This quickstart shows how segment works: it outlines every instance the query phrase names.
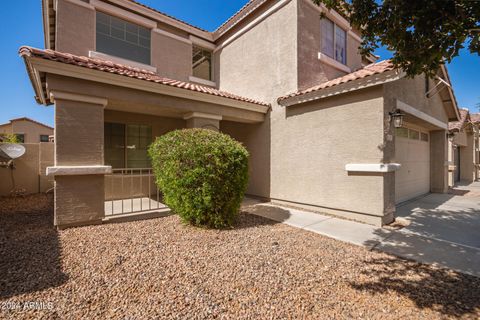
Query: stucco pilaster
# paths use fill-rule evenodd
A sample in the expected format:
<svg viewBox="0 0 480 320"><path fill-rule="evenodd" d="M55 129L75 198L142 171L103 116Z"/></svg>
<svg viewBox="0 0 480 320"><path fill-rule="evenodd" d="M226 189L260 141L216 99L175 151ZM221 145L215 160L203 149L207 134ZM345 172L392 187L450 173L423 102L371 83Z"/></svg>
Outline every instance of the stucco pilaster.
<svg viewBox="0 0 480 320"><path fill-rule="evenodd" d="M55 167L49 171L58 171L55 177L55 225L60 228L72 226L100 223L104 217L104 174L93 170L85 170L91 167L103 166L104 162L104 108L107 103L107 99L61 92L52 92L51 97L55 104ZM63 171L52 170L61 167ZM85 169L79 173L78 167ZM72 172L66 172L70 167Z"/></svg>
<svg viewBox="0 0 480 320"><path fill-rule="evenodd" d="M186 124L187 128L201 128L208 129L216 131L220 131L220 120L222 120L222 116L218 115L210 114L196 112L192 112L184 115L184 120L186 120Z"/></svg>
<svg viewBox="0 0 480 320"><path fill-rule="evenodd" d="M430 172L431 188L431 192L438 193L446 193L448 190L448 144L447 135L445 130L430 131Z"/></svg>

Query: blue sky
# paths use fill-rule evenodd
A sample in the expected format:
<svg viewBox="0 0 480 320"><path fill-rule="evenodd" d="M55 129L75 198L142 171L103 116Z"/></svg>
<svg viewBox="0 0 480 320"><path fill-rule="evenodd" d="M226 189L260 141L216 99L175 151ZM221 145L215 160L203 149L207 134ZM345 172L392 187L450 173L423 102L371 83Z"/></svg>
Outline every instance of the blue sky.
<svg viewBox="0 0 480 320"><path fill-rule="evenodd" d="M44 48L40 0L24 0L22 1L5 1L0 22L2 42L1 50L3 55L2 77L0 79L0 90L2 98L0 117L0 123L6 122L12 118L26 116L53 126L53 107L45 107L36 104L33 98L34 94L24 67L23 61L19 58L17 53L20 45L27 45ZM145 4L197 26L212 31L227 19L247 2L247 0L153 0L140 0ZM480 57L476 55L470 55L465 49L448 68L453 84L459 106L468 108L473 111L477 111L475 104L480 102ZM390 52L381 49L377 53L383 58L389 58Z"/></svg>

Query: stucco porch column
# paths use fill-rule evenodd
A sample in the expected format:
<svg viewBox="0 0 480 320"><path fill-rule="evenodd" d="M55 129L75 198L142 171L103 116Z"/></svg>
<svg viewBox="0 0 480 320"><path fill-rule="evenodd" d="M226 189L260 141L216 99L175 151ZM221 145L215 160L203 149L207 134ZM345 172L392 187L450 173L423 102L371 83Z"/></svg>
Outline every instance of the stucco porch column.
<svg viewBox="0 0 480 320"><path fill-rule="evenodd" d="M184 120L186 120L186 124L187 128L201 128L213 130L218 132L220 129L220 121L224 118L220 115L212 114L197 112L192 112L184 115Z"/></svg>
<svg viewBox="0 0 480 320"><path fill-rule="evenodd" d="M466 133L466 146L460 149L460 180L467 182L471 182L475 181L475 149L474 134L470 133Z"/></svg>
<svg viewBox="0 0 480 320"><path fill-rule="evenodd" d="M445 130L437 130L433 131L430 131L430 170L431 192L438 193L446 193L448 190L448 142L447 135Z"/></svg>
<svg viewBox="0 0 480 320"><path fill-rule="evenodd" d="M104 174L112 171L110 167L104 165L104 108L107 103L107 99L58 91L51 91L51 98L55 103L55 166L47 168L47 174L55 177L55 215L54 224L60 228L100 223L104 217L104 201L105 197L104 182Z"/></svg>

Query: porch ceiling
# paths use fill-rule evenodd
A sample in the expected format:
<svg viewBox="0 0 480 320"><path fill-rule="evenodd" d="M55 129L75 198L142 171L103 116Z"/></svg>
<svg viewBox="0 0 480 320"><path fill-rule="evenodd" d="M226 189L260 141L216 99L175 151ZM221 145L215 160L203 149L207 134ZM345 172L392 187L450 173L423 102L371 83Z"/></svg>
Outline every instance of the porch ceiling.
<svg viewBox="0 0 480 320"><path fill-rule="evenodd" d="M20 54L24 59L36 96L37 102L46 105L52 104L48 92L53 89L68 92L85 94L109 99L108 107L117 110L176 117L186 113L194 111L221 115L227 120L246 122L261 122L270 108L270 104L239 96L213 88L161 77L152 72L101 60L81 57L50 50L44 50L27 47L21 47ZM51 80L62 76L62 81L57 81L53 86Z"/></svg>

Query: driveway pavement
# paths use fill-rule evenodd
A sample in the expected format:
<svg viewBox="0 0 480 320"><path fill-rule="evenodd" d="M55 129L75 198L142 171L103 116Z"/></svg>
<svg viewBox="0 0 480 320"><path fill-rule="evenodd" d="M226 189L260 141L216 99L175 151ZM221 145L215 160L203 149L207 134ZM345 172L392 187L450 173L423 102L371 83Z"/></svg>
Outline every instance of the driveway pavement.
<svg viewBox="0 0 480 320"><path fill-rule="evenodd" d="M431 194L419 199L403 204L397 208L396 216L404 219L408 226L398 230L394 230L387 228L381 228L310 212L278 206L270 203L245 202L244 210L267 218L343 241L383 251L399 256L425 263L434 264L480 277L480 181L472 184L458 186L449 194Z"/></svg>

